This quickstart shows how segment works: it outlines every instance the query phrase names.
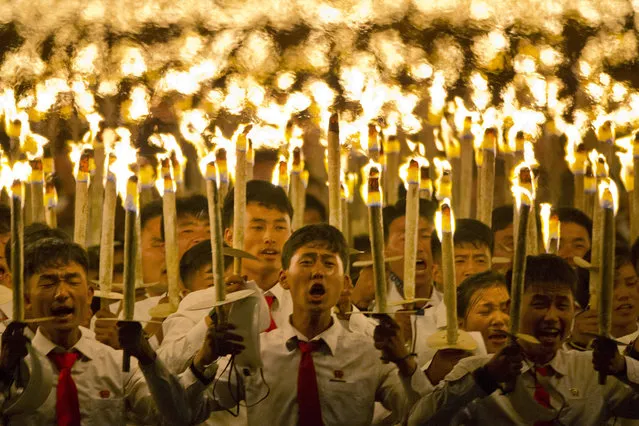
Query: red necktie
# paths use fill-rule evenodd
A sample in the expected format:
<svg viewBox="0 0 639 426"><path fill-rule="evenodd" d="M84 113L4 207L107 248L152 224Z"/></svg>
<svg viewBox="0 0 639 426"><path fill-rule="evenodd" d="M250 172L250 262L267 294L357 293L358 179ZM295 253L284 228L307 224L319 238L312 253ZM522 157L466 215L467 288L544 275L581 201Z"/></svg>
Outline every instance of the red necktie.
<svg viewBox="0 0 639 426"><path fill-rule="evenodd" d="M550 395L546 389L537 381L535 384L534 398L537 403L546 408L551 408L550 399ZM535 372L543 377L551 376L551 369L548 367L536 367ZM534 426L549 426L553 425L553 421L538 421L534 423Z"/></svg>
<svg viewBox="0 0 639 426"><path fill-rule="evenodd" d="M49 357L55 364L59 371L59 375L56 392L56 417L58 426L80 426L80 414L77 388L71 375L71 369L78 358L80 354L75 353L50 353Z"/></svg>
<svg viewBox="0 0 639 426"><path fill-rule="evenodd" d="M298 377L297 399L299 408L299 418L298 425L303 426L323 426L318 388L317 379L312 356L312 352L318 350L321 345L321 341L316 341L306 342L297 340L301 353L301 358L299 366Z"/></svg>
<svg viewBox="0 0 639 426"><path fill-rule="evenodd" d="M270 324L268 328L264 331L268 332L277 328L277 326L273 318L273 316L271 312L271 308L274 302L275 298L273 295L264 295L265 298L269 308Z"/></svg>

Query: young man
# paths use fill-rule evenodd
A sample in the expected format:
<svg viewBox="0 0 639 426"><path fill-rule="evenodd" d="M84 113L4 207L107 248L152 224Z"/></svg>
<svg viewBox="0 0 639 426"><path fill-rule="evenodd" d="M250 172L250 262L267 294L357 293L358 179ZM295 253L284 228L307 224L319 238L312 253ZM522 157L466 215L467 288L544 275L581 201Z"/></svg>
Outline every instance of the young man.
<svg viewBox="0 0 639 426"><path fill-rule="evenodd" d="M639 315L639 288L637 274L632 264L629 250L621 245L617 245L615 256L615 278L613 300L612 322L611 337L624 344L622 349L636 339L639 335L639 328L637 322ZM587 350L594 335L598 334L597 307L592 305L589 309L585 309L576 315L574 325L567 349Z"/></svg>
<svg viewBox="0 0 639 426"><path fill-rule="evenodd" d="M281 253L283 245L290 235L290 223L293 212L290 202L282 189L266 181L249 181L247 185L247 200L245 218L244 250L256 256L258 260L242 259L242 274L250 284L254 283L263 292L270 307L271 320L267 322L267 329L272 329L285 322L292 309L290 294L278 284L281 267ZM158 353L171 371L180 372L186 368L191 358L201 345L206 335L207 324L205 318L209 310L200 310L194 311L186 309L186 305L202 296L198 293L192 293L183 302L177 312L165 320L163 324L164 339ZM225 239L228 245L232 245L232 222L234 203L234 190L230 191L224 203L223 222L225 229Z"/></svg>
<svg viewBox="0 0 639 426"><path fill-rule="evenodd" d="M435 306L441 298L433 290L432 272L433 264L431 249L431 235L433 231L433 221L435 206L432 202L421 201L420 206L420 212L417 242L417 261L415 273L415 289L417 298L429 298L431 306ZM404 256L406 200L402 199L393 206L386 207L383 211L383 218L385 242L385 257L391 257ZM352 301L359 309L367 311L372 307L374 301L375 293L372 272L372 267L363 268L352 294ZM388 302L400 301L404 299L403 283L404 279L404 258L387 263L388 285Z"/></svg>
<svg viewBox="0 0 639 426"><path fill-rule="evenodd" d="M128 412L143 423L186 424L202 419L192 419L184 387L197 404L197 391L203 387L189 371L182 376L182 383L165 369L142 335L140 325L132 323L121 324L121 343L140 363L132 363L132 373L122 373L122 353L98 342L81 326L89 309L93 291L87 282L88 259L85 252L78 244L53 238L45 238L25 247L25 285L29 290L25 295L26 308L37 318L54 317L39 326L32 342L33 348L48 358L55 375L59 375L46 401L33 412L16 413L7 418L8 424L23 425L51 425L55 424L74 425L87 424L102 425L125 424ZM26 353L26 338L22 333L24 325L13 322L5 332L0 359L0 379L2 390L6 391L14 382L18 365Z"/></svg>
<svg viewBox="0 0 639 426"><path fill-rule="evenodd" d="M577 209L569 207L557 208L557 213L560 223L560 241L558 255L566 260L571 266L575 267L574 261L574 257L582 257L591 249L592 221L585 213Z"/></svg>
<svg viewBox="0 0 639 426"><path fill-rule="evenodd" d="M491 356L477 356L461 360L452 371L432 392L426 394L412 409L409 425L434 424L519 425L551 424L592 425L604 424L612 415L639 418L639 395L628 384L639 384L639 361L620 355L613 341L598 338L593 352L563 351L561 347L570 330L574 309L574 290L576 279L573 270L567 262L554 255L528 256L519 332L533 336L541 342L535 346L521 341L507 346ZM598 371L608 374L606 385L599 385ZM509 392L501 392L506 386Z"/></svg>
<svg viewBox="0 0 639 426"><path fill-rule="evenodd" d="M326 208L319 199L312 195L307 193L305 197L304 224L305 225L323 223L327 223L327 215Z"/></svg>
<svg viewBox="0 0 639 426"><path fill-rule="evenodd" d="M493 257L499 261L493 261L492 268L501 273L506 273L511 267L512 258L514 250L513 218L514 214L512 205L504 205L494 209L492 213L492 229L494 242Z"/></svg>
<svg viewBox="0 0 639 426"><path fill-rule="evenodd" d="M293 301L293 311L289 319L275 330L261 335L262 371L245 369L242 375L232 377L231 385L238 388L240 398L247 402L248 424L291 425L371 425L375 400L381 401L401 419L415 396L410 381L424 381L424 375L417 370L414 358L409 355L399 335L399 327L388 317L380 317L381 323L376 329L374 341L365 335L347 332L332 315L332 309L337 302L344 285L350 278L344 274L344 265L348 260L348 248L343 236L337 229L326 224L305 226L294 233L283 248L280 281L283 286L290 290ZM209 330L206 343L194 361L203 364L214 363L217 357L239 350L237 337L223 328L218 330L214 324ZM222 406L234 406L235 402L216 394ZM219 389L226 389L229 383L225 374L218 385ZM397 368L380 360L379 353L376 349L381 350L383 358L396 364ZM267 395L263 403L256 403Z"/></svg>
<svg viewBox="0 0 639 426"><path fill-rule="evenodd" d="M469 276L489 270L492 265L493 241L493 237L491 229L481 222L473 219L457 219L455 224L454 241L454 256L456 280L457 286ZM433 276L437 290L442 291L442 274L441 263L442 259L441 244L436 231L434 231L431 240L431 247L433 258Z"/></svg>

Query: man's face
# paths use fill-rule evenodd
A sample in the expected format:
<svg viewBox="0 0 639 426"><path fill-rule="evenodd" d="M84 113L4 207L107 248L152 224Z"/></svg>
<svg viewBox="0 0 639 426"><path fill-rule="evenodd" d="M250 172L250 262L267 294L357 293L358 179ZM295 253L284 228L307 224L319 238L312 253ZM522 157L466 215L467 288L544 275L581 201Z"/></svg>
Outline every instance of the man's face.
<svg viewBox="0 0 639 426"><path fill-rule="evenodd" d="M510 310L510 298L507 290L505 286L497 283L494 286L478 290L472 295L465 319L461 319L461 328L467 331L481 331L488 353L495 353L507 344L507 339L504 333L508 330L510 323L509 308Z"/></svg>
<svg viewBox="0 0 639 426"><path fill-rule="evenodd" d="M37 318L46 317L55 317L55 320L45 322L41 325L50 337L54 337L56 333L69 331L84 324L89 312L91 299L94 291L88 287L86 274L83 268L74 261L68 264L55 267L46 268L30 277L28 281L29 294L27 300L32 316Z"/></svg>
<svg viewBox="0 0 639 426"><path fill-rule="evenodd" d="M145 283L155 283L157 282L166 283L165 248L161 233L162 216L158 216L148 220L145 224L141 232L141 240L143 279Z"/></svg>
<svg viewBox="0 0 639 426"><path fill-rule="evenodd" d="M283 287L290 290L294 312L304 312L321 313L329 310L337 304L344 287L345 277L343 263L339 255L325 248L325 244L321 242L317 243L311 242L297 249L292 258L288 269L280 272L280 282Z"/></svg>
<svg viewBox="0 0 639 426"><path fill-rule="evenodd" d="M571 329L571 325L574 314L574 297L569 287L564 284L550 283L534 283L525 290L522 302L522 314L520 326L520 332L536 337L542 345L534 349L546 354L553 354L560 349L562 343Z"/></svg>
<svg viewBox="0 0 639 426"><path fill-rule="evenodd" d="M637 284L638 280L636 272L631 263L625 263L618 268L615 272L615 280L612 321L614 326L622 327L636 323L639 315L639 293Z"/></svg>
<svg viewBox="0 0 639 426"><path fill-rule="evenodd" d="M573 257L582 257L591 249L591 244L588 232L585 228L578 224L571 222L560 222L560 241L558 255L566 260L571 266L575 267Z"/></svg>
<svg viewBox="0 0 639 426"><path fill-rule="evenodd" d="M494 232L494 244L493 257L497 257L511 260L514 252L514 242L513 225L509 224L507 227L501 230ZM502 272L508 271L512 263L493 263L492 269Z"/></svg>
<svg viewBox="0 0 639 426"><path fill-rule="evenodd" d="M455 244L454 251L455 270L456 278L456 284L459 285L466 278L472 275L487 271L491 268L491 255L489 247L483 244L473 243L462 243L460 244ZM439 283L442 283L441 265L435 265L436 277Z"/></svg>
<svg viewBox="0 0 639 426"><path fill-rule="evenodd" d="M417 242L417 260L415 272L415 282L416 286L423 286L432 284L432 253L430 245L431 236L433 229L432 225L425 218L421 217L419 219ZM404 255L405 233L405 217L403 216L394 220L390 225L385 248L386 256L390 257ZM404 280L404 258L389 263L390 270L397 275L400 279Z"/></svg>
<svg viewBox="0 0 639 426"><path fill-rule="evenodd" d="M287 213L272 208L268 208L259 203L252 202L247 204L245 216L244 243L244 250L256 256L258 260L242 259L242 268L256 275L261 275L278 272L281 268L281 252L284 244L291 234L290 218ZM227 244L232 245L232 229L226 229L225 238Z"/></svg>
<svg viewBox="0 0 639 426"><path fill-rule="evenodd" d="M12 286L10 269L9 268L8 263L10 260L5 258L5 248L10 238L10 233L6 234L0 234L0 284L10 288Z"/></svg>
<svg viewBox="0 0 639 426"><path fill-rule="evenodd" d="M208 217L197 217L193 215L185 215L177 219L177 231L178 253L178 258L182 257L184 253L197 244L210 238L210 226Z"/></svg>
<svg viewBox="0 0 639 426"><path fill-rule="evenodd" d="M313 209L305 209L304 214L304 225L318 224L324 222L321 215L317 210Z"/></svg>

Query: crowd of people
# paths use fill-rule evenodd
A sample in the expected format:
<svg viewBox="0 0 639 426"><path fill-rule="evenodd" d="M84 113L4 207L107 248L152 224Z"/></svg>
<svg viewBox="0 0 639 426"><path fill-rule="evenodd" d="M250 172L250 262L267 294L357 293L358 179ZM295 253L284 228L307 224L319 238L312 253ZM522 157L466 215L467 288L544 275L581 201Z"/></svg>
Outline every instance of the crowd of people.
<svg viewBox="0 0 639 426"><path fill-rule="evenodd" d="M61 230L35 223L24 228L24 282L25 322L12 321L12 301L0 305L1 319L0 378L2 421L10 425L214 424L219 425L570 425L631 424L639 419L639 294L637 284L637 248L617 237L611 336L599 336L596 304L591 304L587 270L579 269L577 258L588 259L593 225L587 215L574 208L558 208L561 237L557 254L527 256L519 332L532 340L510 334L510 270L514 247L512 205L494 209L492 228L474 219L457 218L454 236L454 255L458 327L469 333L476 344L473 352L456 348L438 349L430 346L428 337L447 327L446 305L443 301L442 246L434 229L435 202L420 201L414 293L420 302L404 306L404 252L406 200L383 209L388 303L394 312L375 315L375 284L372 266L354 267L353 262L371 255L353 251L340 231L328 224L321 203L308 202L304 227L292 230L293 208L284 190L267 182L254 180L247 183L243 250L254 257L242 259L240 275L233 273L233 257L224 256L225 283L214 282L207 198L197 195L177 199L180 302L177 311L166 318L151 317L151 308L167 301L161 200L142 206L140 246L143 277L136 290L135 321L122 321L122 301L97 299L100 247L82 248ZM213 305L215 285L224 285L229 294L251 288L259 298L256 321L259 326L260 366L239 366L235 359L248 348L237 325L222 319ZM5 294L11 288L10 209L0 206L0 284ZM233 246L234 190L229 191L222 207L224 243ZM123 244L114 244L114 291L123 291ZM40 405L13 403L35 387L46 391ZM123 351L134 359L127 373L123 367ZM51 369L53 380L38 382L42 370ZM366 238L357 240L364 252L371 247Z"/></svg>

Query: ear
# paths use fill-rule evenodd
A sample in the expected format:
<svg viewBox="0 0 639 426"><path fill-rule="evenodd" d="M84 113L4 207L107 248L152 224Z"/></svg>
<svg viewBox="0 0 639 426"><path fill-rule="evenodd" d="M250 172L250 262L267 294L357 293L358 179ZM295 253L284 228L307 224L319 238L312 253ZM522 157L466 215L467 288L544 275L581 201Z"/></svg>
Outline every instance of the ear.
<svg viewBox="0 0 639 426"><path fill-rule="evenodd" d="M354 287L350 275L344 275L344 288L348 288L353 289Z"/></svg>
<svg viewBox="0 0 639 426"><path fill-rule="evenodd" d="M94 290L93 286L88 286L88 301L90 307L94 294Z"/></svg>
<svg viewBox="0 0 639 426"><path fill-rule="evenodd" d="M224 240L226 244L232 247L233 243L233 233L232 228L226 228L224 232Z"/></svg>
<svg viewBox="0 0 639 426"><path fill-rule="evenodd" d="M281 286L285 289L290 290L290 288L289 284L287 280L287 271L283 269L280 271L279 278L279 282Z"/></svg>

